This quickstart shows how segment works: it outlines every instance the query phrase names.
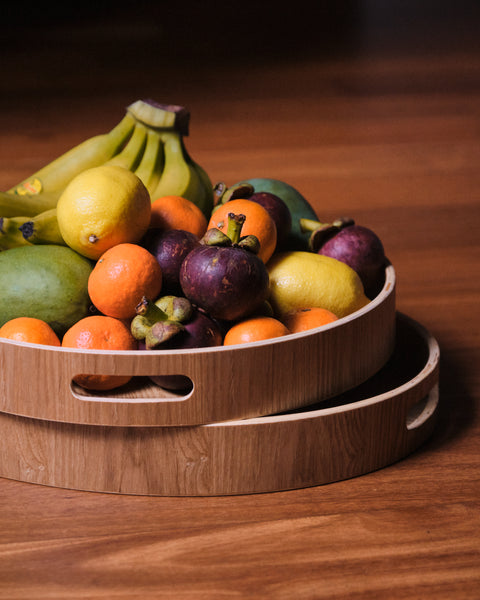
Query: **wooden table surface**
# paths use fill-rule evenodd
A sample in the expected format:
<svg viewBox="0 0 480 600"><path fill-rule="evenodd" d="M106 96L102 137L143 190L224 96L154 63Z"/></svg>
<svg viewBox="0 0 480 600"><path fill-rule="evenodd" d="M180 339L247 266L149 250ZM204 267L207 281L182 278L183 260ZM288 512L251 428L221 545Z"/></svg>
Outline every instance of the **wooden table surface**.
<svg viewBox="0 0 480 600"><path fill-rule="evenodd" d="M342 27L342 52L335 52L335 35L322 48L306 43L285 52L287 38L280 36L276 50L260 54L260 38L223 25L192 37L199 53L195 64L186 46L190 36L184 32L178 45L160 35L144 7L143 19L117 20L107 33L100 25L82 20L76 25L47 26L47 18L32 23L20 43L21 24L2 41L2 81L0 87L0 189L6 189L84 138L107 130L120 119L127 104L142 97L186 105L191 111L191 131L186 146L214 179L231 183L249 176L275 177L293 184L311 201L322 220L347 214L378 233L397 272L397 308L427 326L441 347L439 422L430 440L411 456L387 468L354 479L313 488L247 496L200 498L173 498L112 495L55 489L0 478L0 599L267 598L278 599L359 598L475 599L480 597L480 501L479 470L480 432L480 283L480 51L464 14L463 30L447 18L426 40L412 25L409 36L390 37L388 29Z"/></svg>

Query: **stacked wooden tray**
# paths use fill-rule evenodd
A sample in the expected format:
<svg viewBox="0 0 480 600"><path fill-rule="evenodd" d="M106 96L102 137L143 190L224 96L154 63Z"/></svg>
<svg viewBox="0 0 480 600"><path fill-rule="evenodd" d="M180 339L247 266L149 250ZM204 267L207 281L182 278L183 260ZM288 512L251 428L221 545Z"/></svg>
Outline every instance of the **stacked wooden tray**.
<svg viewBox="0 0 480 600"><path fill-rule="evenodd" d="M127 352L84 351L25 344L4 340L0 341L0 476L38 484L103 492L174 496L236 494L273 491L323 484L367 473L392 463L416 449L431 433L438 401L438 345L431 335L411 319L395 311L395 270L388 265L382 292L363 309L322 328L273 340L238 346L191 350ZM90 394L71 383L77 373L133 374L131 384L115 392ZM194 389L185 395L170 393L153 384L148 375L181 374L190 377Z"/></svg>

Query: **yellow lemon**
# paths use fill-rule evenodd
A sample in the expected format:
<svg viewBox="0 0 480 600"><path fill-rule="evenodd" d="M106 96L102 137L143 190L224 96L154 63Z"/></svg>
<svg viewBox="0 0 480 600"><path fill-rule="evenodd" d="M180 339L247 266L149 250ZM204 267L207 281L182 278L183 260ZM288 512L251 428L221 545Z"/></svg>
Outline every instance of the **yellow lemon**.
<svg viewBox="0 0 480 600"><path fill-rule="evenodd" d="M108 249L120 243L137 243L149 227L151 215L151 201L148 191L137 175L125 168L111 165L103 165L86 170L75 177L66 188L58 200L57 209L57 218L61 234L67 245L84 256L96 260Z"/></svg>
<svg viewBox="0 0 480 600"><path fill-rule="evenodd" d="M276 315L283 315L295 309L318 307L328 309L340 318L352 313L366 305L369 301L365 294L361 280L355 271L344 263L332 258L305 251L293 251L275 254L267 265L270 279L270 294L269 301Z"/></svg>

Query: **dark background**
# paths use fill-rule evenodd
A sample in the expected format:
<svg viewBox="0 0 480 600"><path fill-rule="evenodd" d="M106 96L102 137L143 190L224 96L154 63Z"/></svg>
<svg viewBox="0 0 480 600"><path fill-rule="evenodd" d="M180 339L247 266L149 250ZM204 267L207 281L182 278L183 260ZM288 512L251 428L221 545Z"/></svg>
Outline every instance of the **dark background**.
<svg viewBox="0 0 480 600"><path fill-rule="evenodd" d="M72 115L81 107L75 118L82 119L89 109L85 101L95 101L95 111L107 115L113 98L126 104L140 97L151 97L163 102L190 104L192 96L207 98L213 114L216 101L223 93L244 98L270 94L273 98L285 93L281 75L283 66L290 69L300 63L350 60L367 61L392 56L401 60L402 56L439 59L444 55L459 61L459 78L463 78L462 52L479 48L480 4L479 0L320 0L316 2L290 2L283 6L277 1L244 1L233 4L187 0L182 2L114 1L48 3L15 0L2 6L2 33L0 41L0 126L6 135L12 127L8 115L28 105L32 120L41 119L47 132L55 122L54 104L66 100L72 105ZM261 67L275 62L275 79L260 82ZM313 83L304 93L316 94L329 90ZM471 72L462 85L472 85ZM337 85L332 73L328 85ZM392 74L392 86L401 84ZM22 127L29 128L30 124L24 119ZM376 83L368 81L370 91ZM65 125L58 122L57 131Z"/></svg>
<svg viewBox="0 0 480 600"><path fill-rule="evenodd" d="M4 53L34 53L39 46L55 48L59 51L80 45L87 51L93 48L118 55L119 60L132 60L131 52L136 49L141 60L211 61L220 63L233 60L258 60L288 58L308 54L317 57L357 53L407 52L438 52L450 50L451 45L470 47L479 43L480 3L476 0L439 1L429 0L320 0L316 2L290 2L284 5L270 0L254 2L247 0L233 4L187 0L181 2L115 1L47 3L18 0L2 6L3 25L0 46Z"/></svg>

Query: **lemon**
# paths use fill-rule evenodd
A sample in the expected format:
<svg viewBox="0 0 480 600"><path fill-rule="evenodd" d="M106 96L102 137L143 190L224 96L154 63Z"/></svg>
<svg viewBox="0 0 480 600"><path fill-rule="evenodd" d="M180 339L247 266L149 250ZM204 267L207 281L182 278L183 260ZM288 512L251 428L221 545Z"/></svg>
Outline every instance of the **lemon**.
<svg viewBox="0 0 480 600"><path fill-rule="evenodd" d="M57 216L60 232L66 244L83 256L96 260L109 248L120 243L137 243L149 227L151 215L151 201L148 191L136 174L121 166L103 165L86 170L75 177L60 196L57 206Z"/></svg>
<svg viewBox="0 0 480 600"><path fill-rule="evenodd" d="M279 315L283 315L295 309L317 307L328 309L340 318L352 313L366 305L369 301L364 292L363 284L355 271L350 267L339 260L305 251L291 251L275 254L267 265L270 279L270 294L269 301L275 313Z"/></svg>

